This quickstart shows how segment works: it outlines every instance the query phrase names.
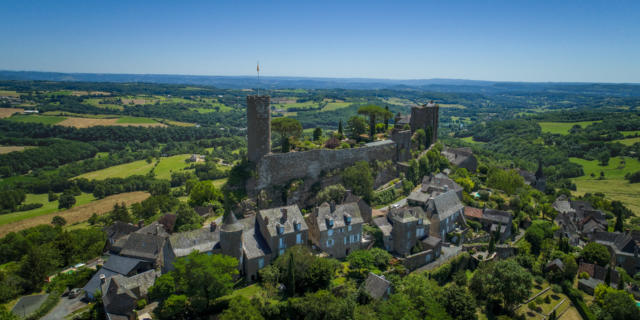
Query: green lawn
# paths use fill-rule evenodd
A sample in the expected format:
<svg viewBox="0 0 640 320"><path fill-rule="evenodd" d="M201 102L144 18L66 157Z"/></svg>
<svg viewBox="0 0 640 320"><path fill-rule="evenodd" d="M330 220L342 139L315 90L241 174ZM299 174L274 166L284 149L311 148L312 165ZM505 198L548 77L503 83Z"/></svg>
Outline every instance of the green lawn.
<svg viewBox="0 0 640 320"><path fill-rule="evenodd" d="M14 115L14 116L7 118L7 120L19 122L30 123L36 123L47 124L51 125L56 124L66 119L65 117L55 116L32 115Z"/></svg>
<svg viewBox="0 0 640 320"><path fill-rule="evenodd" d="M124 164L118 165L103 169L91 172L85 173L76 177L77 178L85 178L89 180L102 180L108 178L125 178L134 175L145 175L153 168L154 162L149 163L145 160L136 161Z"/></svg>
<svg viewBox="0 0 640 320"><path fill-rule="evenodd" d="M460 139L463 141L464 141L468 143L477 144L482 144L486 142L476 141L475 140L474 142L473 137L465 137Z"/></svg>
<svg viewBox="0 0 640 320"><path fill-rule="evenodd" d="M575 125L579 125L584 128L594 123L602 122L598 120L599 121L594 121L572 122L538 122L543 132L547 132L555 134L568 134L570 129Z"/></svg>
<svg viewBox="0 0 640 320"><path fill-rule="evenodd" d="M134 117L124 116L126 117L122 117L117 120L117 123L135 124L154 123L158 123L156 120L148 118L138 117Z"/></svg>
<svg viewBox="0 0 640 320"><path fill-rule="evenodd" d="M623 139L617 140L612 141L614 142L619 142L627 146L630 146L636 143L639 143L640 141L640 137L634 137L630 138Z"/></svg>
<svg viewBox="0 0 640 320"><path fill-rule="evenodd" d="M584 169L585 175L574 179L573 180L577 187L577 191L573 192L577 195L582 195L588 193L603 192L609 199L621 201L635 213L640 215L640 184L632 184L624 179L625 174L635 172L640 170L640 163L637 159L626 157L624 159L626 163L622 164L622 157L615 157L610 159L608 166L599 166L596 160L589 161L577 158L570 158L571 162L577 163L582 165ZM603 180L598 179L602 170L605 176ZM593 173L595 177L590 176Z"/></svg>
<svg viewBox="0 0 640 320"><path fill-rule="evenodd" d="M34 203L41 203L44 205L39 208L27 211L10 213L0 215L0 225L6 224L31 218L59 211L58 206L58 201L48 202L48 194L27 194L25 204ZM95 200L92 194L84 193L76 197L76 203L74 206L85 204Z"/></svg>
<svg viewBox="0 0 640 320"><path fill-rule="evenodd" d="M160 161L154 171L157 179L162 179L171 180L171 172L176 172L184 170L184 169L192 164L184 161L191 156L187 154L183 154L174 156L161 158Z"/></svg>

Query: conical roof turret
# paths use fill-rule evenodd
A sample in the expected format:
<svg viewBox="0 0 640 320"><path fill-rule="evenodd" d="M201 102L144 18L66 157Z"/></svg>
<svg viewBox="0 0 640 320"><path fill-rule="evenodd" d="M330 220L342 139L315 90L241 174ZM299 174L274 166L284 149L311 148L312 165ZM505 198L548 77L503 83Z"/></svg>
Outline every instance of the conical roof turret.
<svg viewBox="0 0 640 320"><path fill-rule="evenodd" d="M240 224L236 218L234 213L232 212L228 212L224 215L221 229L222 231L229 232L238 231L243 229L242 225Z"/></svg>

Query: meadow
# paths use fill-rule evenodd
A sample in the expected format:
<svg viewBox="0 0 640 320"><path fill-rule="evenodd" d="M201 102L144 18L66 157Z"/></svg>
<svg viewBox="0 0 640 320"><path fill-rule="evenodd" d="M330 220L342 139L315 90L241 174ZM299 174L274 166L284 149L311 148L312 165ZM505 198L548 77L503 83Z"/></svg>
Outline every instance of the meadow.
<svg viewBox="0 0 640 320"><path fill-rule="evenodd" d="M30 148L31 147L19 146L0 146L0 154L4 154L12 152L17 152L25 150L26 148Z"/></svg>
<svg viewBox="0 0 640 320"><path fill-rule="evenodd" d="M174 172L182 171L189 167L192 164L185 161L187 159L191 156L187 154L175 155L177 156L165 157L161 158L154 170L154 173L157 179L162 179L171 180L171 173Z"/></svg>
<svg viewBox="0 0 640 320"><path fill-rule="evenodd" d="M37 217L54 212L59 211L58 206L58 200L50 202L48 200L48 194L27 194L24 204L39 203L43 204L42 207L26 211L9 213L0 215L0 226L11 223ZM96 199L91 195L93 194L83 193L81 195L76 197L76 206L88 203Z"/></svg>
<svg viewBox="0 0 640 320"><path fill-rule="evenodd" d="M26 123L38 123L52 125L57 124L65 120L65 117L56 116L34 115L24 115L18 114L20 115L14 115L6 119L7 120Z"/></svg>
<svg viewBox="0 0 640 320"><path fill-rule="evenodd" d="M584 128L594 123L600 122L598 119L597 121L593 121L571 122L538 122L542 130L542 132L546 132L554 134L561 134L565 135L568 134L570 129L575 125L579 125Z"/></svg>
<svg viewBox="0 0 640 320"><path fill-rule="evenodd" d="M159 124L156 120L148 118L138 117L134 117L126 116L119 118L116 122L116 123L123 124Z"/></svg>
<svg viewBox="0 0 640 320"><path fill-rule="evenodd" d="M95 171L85 173L74 178L85 178L89 180L103 180L109 178L125 178L134 175L146 175L154 166L154 161L149 163L145 160L140 160L132 162L118 165Z"/></svg>
<svg viewBox="0 0 640 320"><path fill-rule="evenodd" d="M640 137L630 137L632 138L628 138L616 140L612 141L614 142L618 142L623 144L627 146L630 146L636 143L639 143L640 141Z"/></svg>
<svg viewBox="0 0 640 320"><path fill-rule="evenodd" d="M128 206L134 203L141 202L151 195L146 192L142 192L138 191L113 195L103 199L92 201L94 196L84 194L77 197L77 203L74 207L62 211L58 211L57 206L57 201L51 203L56 203L54 209L44 210L36 214L32 213L29 215L23 215L19 217L13 216L14 220L5 221L4 215L0 215L0 222L0 237L10 233L33 227L42 224L50 224L53 217L57 215L61 216L66 220L68 225L84 221L90 218L93 213L100 215L111 211L116 203L124 203ZM47 194L42 195L33 195L37 197L44 196L46 201ZM14 215L14 213L8 215Z"/></svg>
<svg viewBox="0 0 640 320"><path fill-rule="evenodd" d="M587 160L576 158L570 158L570 161L582 165L586 175L573 179L577 189L573 194L580 195L587 193L603 192L609 199L621 201L637 214L640 214L640 184L632 184L624 179L625 174L635 172L640 170L640 161L634 158L624 157L624 164L622 157L615 157L610 159L608 166L600 166L596 160ZM604 172L604 179L600 180L600 172Z"/></svg>

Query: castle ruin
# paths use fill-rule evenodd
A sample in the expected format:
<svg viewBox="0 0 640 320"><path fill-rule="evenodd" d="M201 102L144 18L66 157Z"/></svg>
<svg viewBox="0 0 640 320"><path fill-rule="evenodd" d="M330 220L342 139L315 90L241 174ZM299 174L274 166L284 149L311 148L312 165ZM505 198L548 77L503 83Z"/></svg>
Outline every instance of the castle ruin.
<svg viewBox="0 0 640 320"><path fill-rule="evenodd" d="M396 125L389 140L370 142L361 147L346 149L319 149L299 152L277 153L271 153L271 133L270 96L247 96L247 109L248 159L255 167L255 175L247 181L246 189L250 197L255 197L262 190L272 193L273 189L286 184L296 179L302 179L317 182L321 179L323 174L336 169L343 169L359 161L390 161L395 164L406 162L411 159L411 137L416 130L422 129L431 137L429 144L435 143L437 139L438 118L439 106L431 102L427 105L412 107L411 116L403 118L410 121L410 129Z"/></svg>

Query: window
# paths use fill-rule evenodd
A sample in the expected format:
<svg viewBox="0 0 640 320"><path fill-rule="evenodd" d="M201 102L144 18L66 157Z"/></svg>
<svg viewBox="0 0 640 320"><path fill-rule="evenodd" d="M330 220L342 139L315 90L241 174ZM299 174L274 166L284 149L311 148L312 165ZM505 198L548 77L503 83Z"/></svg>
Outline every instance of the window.
<svg viewBox="0 0 640 320"><path fill-rule="evenodd" d="M300 233L296 234L296 244L302 244L302 235L303 234Z"/></svg>
<svg viewBox="0 0 640 320"><path fill-rule="evenodd" d="M279 241L279 248L285 248L285 245L284 238L280 238Z"/></svg>
<svg viewBox="0 0 640 320"><path fill-rule="evenodd" d="M424 228L417 228L416 231L416 236L418 237L422 237L424 234Z"/></svg>
<svg viewBox="0 0 640 320"><path fill-rule="evenodd" d="M347 238L346 235L343 239L345 246L347 243Z"/></svg>
<svg viewBox="0 0 640 320"><path fill-rule="evenodd" d="M426 257L426 261L427 263L431 261L431 254L427 254Z"/></svg>
<svg viewBox="0 0 640 320"><path fill-rule="evenodd" d="M410 239L411 237L411 231L407 231L406 239Z"/></svg>
<svg viewBox="0 0 640 320"><path fill-rule="evenodd" d="M283 255L285 253L285 249L280 249L279 251L279 255Z"/></svg>
<svg viewBox="0 0 640 320"><path fill-rule="evenodd" d="M348 231L352 231L352 227L350 224L348 227Z"/></svg>
<svg viewBox="0 0 640 320"><path fill-rule="evenodd" d="M333 239L328 239L326 242L327 247L332 247L334 243Z"/></svg>
<svg viewBox="0 0 640 320"><path fill-rule="evenodd" d="M423 224L423 220L421 217L418 221L418 224L421 225Z"/></svg>
<svg viewBox="0 0 640 320"><path fill-rule="evenodd" d="M344 233L344 228L340 228L340 233Z"/></svg>
<svg viewBox="0 0 640 320"><path fill-rule="evenodd" d="M328 231L327 229L327 234L330 238L333 234L333 229L329 229Z"/></svg>
<svg viewBox="0 0 640 320"><path fill-rule="evenodd" d="M258 268L260 269L264 267L264 258L259 258L258 263Z"/></svg>

